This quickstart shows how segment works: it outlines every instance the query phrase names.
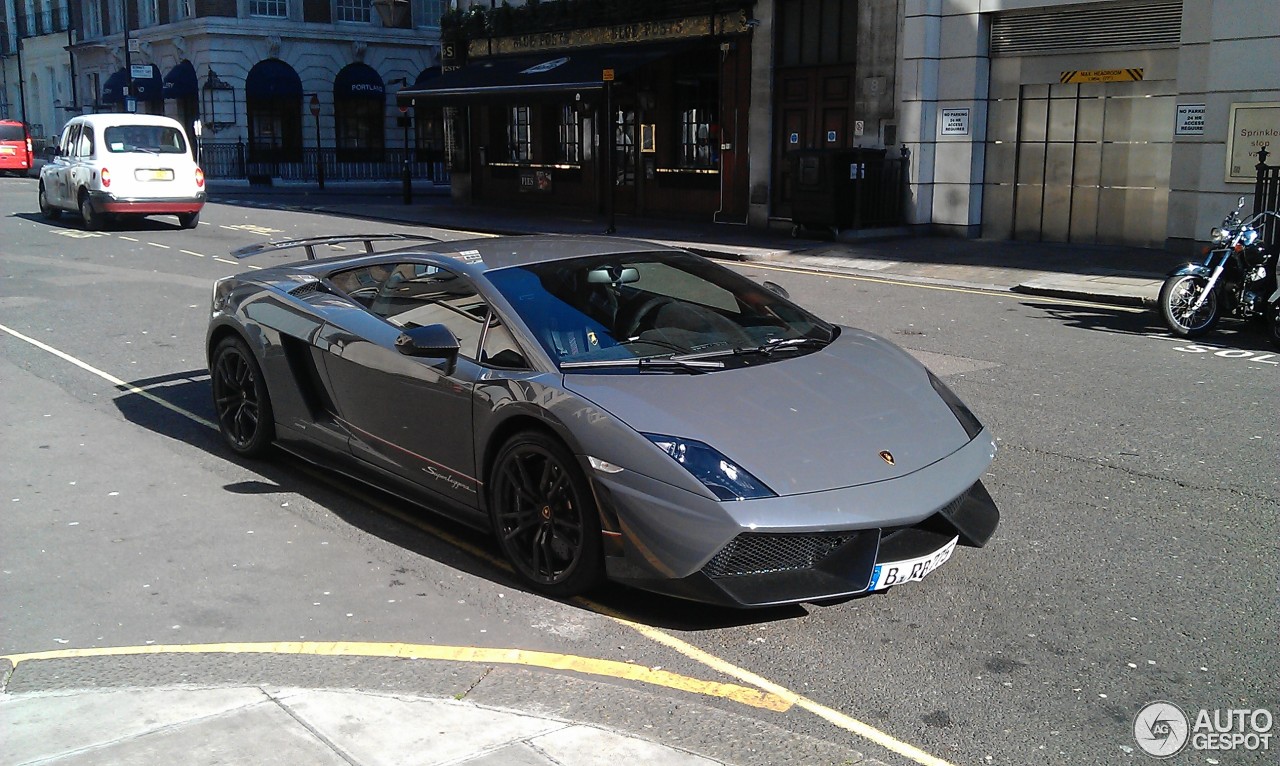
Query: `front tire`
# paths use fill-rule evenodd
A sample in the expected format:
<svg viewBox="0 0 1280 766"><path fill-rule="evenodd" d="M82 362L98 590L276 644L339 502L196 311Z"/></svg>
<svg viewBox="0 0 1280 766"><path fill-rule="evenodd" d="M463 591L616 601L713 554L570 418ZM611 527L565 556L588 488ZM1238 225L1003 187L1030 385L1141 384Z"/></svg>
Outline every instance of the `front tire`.
<svg viewBox="0 0 1280 766"><path fill-rule="evenodd" d="M588 591L602 580L602 544L598 512L586 480L569 451L554 437L535 431L518 433L507 441L496 458L490 482L489 502L491 519L500 547L520 578L537 590L553 597L566 598Z"/></svg>
<svg viewBox="0 0 1280 766"><path fill-rule="evenodd" d="M44 184L40 182L39 189L39 206L41 214L45 219L51 221L58 220L61 216L61 210L49 202Z"/></svg>
<svg viewBox="0 0 1280 766"><path fill-rule="evenodd" d="M1203 291L1208 281L1206 277L1196 274L1174 275L1165 280L1159 295L1159 304L1164 322L1173 334L1187 338L1199 337L1211 331L1221 319L1217 291L1212 291L1194 313L1191 308Z"/></svg>
<svg viewBox="0 0 1280 766"><path fill-rule="evenodd" d="M261 457L268 449L275 438L273 412L267 387L260 368L247 344L237 336L224 338L217 346L211 372L212 394L220 431L227 445L236 453L245 457Z"/></svg>

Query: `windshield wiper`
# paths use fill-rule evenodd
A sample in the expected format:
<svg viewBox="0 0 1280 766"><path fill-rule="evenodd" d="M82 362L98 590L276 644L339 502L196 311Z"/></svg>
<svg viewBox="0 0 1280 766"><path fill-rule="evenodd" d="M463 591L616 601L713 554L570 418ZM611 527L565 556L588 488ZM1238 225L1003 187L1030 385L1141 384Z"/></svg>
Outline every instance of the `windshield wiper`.
<svg viewBox="0 0 1280 766"><path fill-rule="evenodd" d="M677 357L641 357L637 358L598 360L572 361L559 364L562 370L602 368L618 368L633 367L639 369L682 369L694 372L702 373L712 369L721 369L725 366L723 362L694 360Z"/></svg>
<svg viewBox="0 0 1280 766"><path fill-rule="evenodd" d="M802 347L808 346L825 347L830 341L806 337L799 338L773 339L758 346L729 348L675 356L669 358L678 361L692 361L712 359L725 356L733 356L751 354L759 354L768 356L778 351L793 350L798 350Z"/></svg>

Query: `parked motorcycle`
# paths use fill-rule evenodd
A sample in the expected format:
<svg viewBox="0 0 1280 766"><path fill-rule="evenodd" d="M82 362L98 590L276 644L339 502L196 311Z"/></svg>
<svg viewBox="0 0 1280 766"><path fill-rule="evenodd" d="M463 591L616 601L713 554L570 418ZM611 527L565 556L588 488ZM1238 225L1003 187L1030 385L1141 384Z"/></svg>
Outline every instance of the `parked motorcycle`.
<svg viewBox="0 0 1280 766"><path fill-rule="evenodd" d="M1276 254L1266 252L1260 244L1260 229L1268 223L1268 217L1280 219L1280 213L1267 210L1242 220L1241 214L1246 198L1240 197L1238 205L1211 234L1211 243L1202 262L1188 264L1170 273L1163 284L1158 300L1163 320L1172 333L1182 337L1199 337L1212 331L1223 316L1241 320L1261 320L1265 322L1272 342L1280 348L1280 282Z"/></svg>

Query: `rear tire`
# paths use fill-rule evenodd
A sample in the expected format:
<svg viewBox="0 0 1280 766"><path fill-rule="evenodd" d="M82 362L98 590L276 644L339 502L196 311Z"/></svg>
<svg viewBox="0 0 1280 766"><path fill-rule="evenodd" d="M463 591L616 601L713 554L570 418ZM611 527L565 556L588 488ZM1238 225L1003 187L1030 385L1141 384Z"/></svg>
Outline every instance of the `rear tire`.
<svg viewBox="0 0 1280 766"><path fill-rule="evenodd" d="M1269 307L1268 324L1268 336L1274 348L1280 349L1280 302Z"/></svg>
<svg viewBox="0 0 1280 766"><path fill-rule="evenodd" d="M58 220L61 216L62 211L58 208L49 203L44 183L40 183L39 188L39 206L41 214L46 220Z"/></svg>
<svg viewBox="0 0 1280 766"><path fill-rule="evenodd" d="M97 231L104 227L105 220L105 216L94 211L88 193L82 190L79 197L79 210L86 230L91 231Z"/></svg>
<svg viewBox="0 0 1280 766"><path fill-rule="evenodd" d="M1198 337L1209 333L1221 319L1217 291L1211 292L1197 311L1192 312L1191 307L1199 297L1208 281L1206 277L1196 274L1174 275L1165 280L1158 299L1162 317L1167 327L1173 334L1186 338Z"/></svg>
<svg viewBox="0 0 1280 766"><path fill-rule="evenodd" d="M182 229L193 229L198 226L200 213L198 211L194 213L177 214L179 224Z"/></svg>
<svg viewBox="0 0 1280 766"><path fill-rule="evenodd" d="M538 591L554 597L565 598L583 593L598 585L603 576L601 530L598 511L586 479L571 454L557 439L537 431L526 431L515 435L504 445L496 458L490 482L489 504L492 524L500 547L520 578Z"/></svg>
<svg viewBox="0 0 1280 766"><path fill-rule="evenodd" d="M269 393L260 368L247 344L238 335L224 338L216 347L211 372L211 387L220 431L227 445L236 453L245 457L259 457L266 453L275 437L273 414Z"/></svg>

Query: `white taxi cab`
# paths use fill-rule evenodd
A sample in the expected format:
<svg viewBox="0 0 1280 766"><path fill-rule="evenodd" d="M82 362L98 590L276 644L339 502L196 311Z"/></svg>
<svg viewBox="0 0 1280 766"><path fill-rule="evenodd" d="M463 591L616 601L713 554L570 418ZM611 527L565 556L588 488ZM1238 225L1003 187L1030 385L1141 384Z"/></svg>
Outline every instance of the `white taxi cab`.
<svg viewBox="0 0 1280 766"><path fill-rule="evenodd" d="M167 117L141 114L114 113L78 116L70 120L63 129L54 157L41 169L39 179L39 202L41 213L48 219L57 219L63 211L79 212L87 229L97 230L112 218L166 214L176 215L182 228L195 228L206 199L205 178L194 157L192 147L180 122Z"/></svg>

